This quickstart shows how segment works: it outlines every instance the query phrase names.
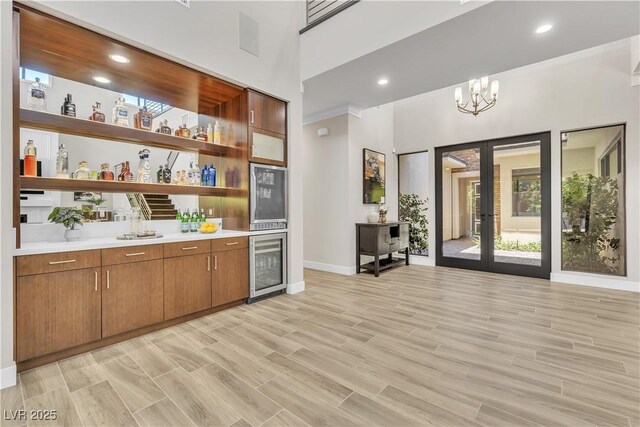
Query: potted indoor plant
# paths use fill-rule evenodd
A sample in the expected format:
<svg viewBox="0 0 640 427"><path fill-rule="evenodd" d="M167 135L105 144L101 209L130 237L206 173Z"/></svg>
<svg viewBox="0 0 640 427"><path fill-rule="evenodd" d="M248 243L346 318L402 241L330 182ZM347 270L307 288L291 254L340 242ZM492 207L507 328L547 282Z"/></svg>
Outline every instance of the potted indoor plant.
<svg viewBox="0 0 640 427"><path fill-rule="evenodd" d="M55 207L49 215L48 220L53 223L64 225L66 229L64 234L65 238L68 242L76 241L80 240L80 230L75 227L78 225L83 226L84 214L88 209L84 207L80 209L73 207Z"/></svg>

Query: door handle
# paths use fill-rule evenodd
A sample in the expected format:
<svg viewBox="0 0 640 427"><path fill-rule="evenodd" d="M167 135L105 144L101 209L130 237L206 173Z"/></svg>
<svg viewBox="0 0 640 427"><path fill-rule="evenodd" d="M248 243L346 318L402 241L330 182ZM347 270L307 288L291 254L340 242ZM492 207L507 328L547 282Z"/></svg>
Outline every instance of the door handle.
<svg viewBox="0 0 640 427"><path fill-rule="evenodd" d="M137 253L129 253L125 254L126 257L141 256L146 254L146 252L139 252Z"/></svg>
<svg viewBox="0 0 640 427"><path fill-rule="evenodd" d="M98 292L98 272L96 271L94 271L95 276L94 287L94 291Z"/></svg>
<svg viewBox="0 0 640 427"><path fill-rule="evenodd" d="M180 248L184 251L190 250L194 250L198 248L197 246L194 246L190 247L186 247Z"/></svg>
<svg viewBox="0 0 640 427"><path fill-rule="evenodd" d="M106 274L107 281L106 286L107 290L111 289L110 288L110 271L108 270L107 269Z"/></svg>
<svg viewBox="0 0 640 427"><path fill-rule="evenodd" d="M75 259L70 259L72 260L55 261L51 261L50 260L49 265L54 265L63 264L74 263L78 261Z"/></svg>
<svg viewBox="0 0 640 427"><path fill-rule="evenodd" d="M250 113L250 123L253 124L254 122L254 110L251 110Z"/></svg>
<svg viewBox="0 0 640 427"><path fill-rule="evenodd" d="M229 246L238 245L240 243L236 241L237 242L233 242L227 243L224 245Z"/></svg>
<svg viewBox="0 0 640 427"><path fill-rule="evenodd" d="M211 271L211 260L210 256L207 256L207 271Z"/></svg>
<svg viewBox="0 0 640 427"><path fill-rule="evenodd" d="M214 270L216 270L217 272L218 267L217 256L218 255L214 256Z"/></svg>

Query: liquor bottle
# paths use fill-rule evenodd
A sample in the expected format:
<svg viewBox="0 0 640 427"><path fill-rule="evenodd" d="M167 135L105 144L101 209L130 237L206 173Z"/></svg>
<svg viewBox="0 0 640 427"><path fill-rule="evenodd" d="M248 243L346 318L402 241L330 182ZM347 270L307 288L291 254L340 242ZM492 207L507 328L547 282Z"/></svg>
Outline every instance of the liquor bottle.
<svg viewBox="0 0 640 427"><path fill-rule="evenodd" d="M214 134L213 127L211 123L210 122L207 126L207 141L209 142L213 142L214 140Z"/></svg>
<svg viewBox="0 0 640 427"><path fill-rule="evenodd" d="M172 177L171 169L169 168L167 163L166 162L163 171L163 179L165 184L170 184L171 182L171 175Z"/></svg>
<svg viewBox="0 0 640 427"><path fill-rule="evenodd" d="M220 123L216 120L214 128L214 132L213 143L216 144L220 144L221 142L221 127Z"/></svg>
<svg viewBox="0 0 640 427"><path fill-rule="evenodd" d="M189 169L188 167L186 182L188 185L192 185L194 184L193 167L193 162L190 162Z"/></svg>
<svg viewBox="0 0 640 427"><path fill-rule="evenodd" d="M188 128L186 124L184 124L179 128L180 132L179 136L186 138L189 138L191 134L191 132L189 128Z"/></svg>
<svg viewBox="0 0 640 427"><path fill-rule="evenodd" d="M100 179L102 180L109 181L113 181L114 179L114 172L110 170L110 164L108 163L102 163L101 166Z"/></svg>
<svg viewBox="0 0 640 427"><path fill-rule="evenodd" d="M197 126L196 131L192 138L196 140L207 142L207 135L205 131L203 126Z"/></svg>
<svg viewBox="0 0 640 427"><path fill-rule="evenodd" d="M24 176L37 176L37 151L35 146L33 140L28 140L24 150Z"/></svg>
<svg viewBox="0 0 640 427"><path fill-rule="evenodd" d="M67 116L70 117L76 117L76 106L72 101L72 95L68 93L61 107L61 115Z"/></svg>
<svg viewBox="0 0 640 427"><path fill-rule="evenodd" d="M182 214L181 223L181 232L184 233L188 233L190 230L190 218L188 210L187 210Z"/></svg>
<svg viewBox="0 0 640 427"><path fill-rule="evenodd" d="M75 171L74 176L75 179L82 179L87 180L91 178L91 171L88 167L88 162L83 160L79 162L79 166L77 170Z"/></svg>
<svg viewBox="0 0 640 427"><path fill-rule="evenodd" d="M197 232L200 227L200 218L196 209L195 208L191 216L190 229L191 232Z"/></svg>
<svg viewBox="0 0 640 427"><path fill-rule="evenodd" d="M121 172L118 178L118 181L125 182L132 182L133 180L133 175L130 170L129 161L125 161L124 165L122 167Z"/></svg>
<svg viewBox="0 0 640 427"><path fill-rule="evenodd" d="M68 152L64 144L60 144L58 148L56 159L56 178L69 178L68 159Z"/></svg>
<svg viewBox="0 0 640 427"><path fill-rule="evenodd" d="M202 169L201 174L201 186L208 186L208 179L209 175L208 172L208 168L205 163L205 165Z"/></svg>
<svg viewBox="0 0 640 427"><path fill-rule="evenodd" d="M168 125L168 120L166 119L161 122L159 128L155 130L158 133L170 135L172 135L172 130Z"/></svg>
<svg viewBox="0 0 640 427"><path fill-rule="evenodd" d="M135 128L144 130L151 131L152 129L153 114L148 111L146 106L142 107L134 116L134 124Z"/></svg>
<svg viewBox="0 0 640 427"><path fill-rule="evenodd" d="M136 178L136 182L141 183L152 183L151 176L151 169L149 161L149 154L150 154L149 150L145 148L138 153L140 161L139 161Z"/></svg>
<svg viewBox="0 0 640 427"><path fill-rule="evenodd" d="M113 124L125 127L129 127L129 119L128 110L125 105L124 97L120 96L115 102L115 106L113 109Z"/></svg>
<svg viewBox="0 0 640 427"><path fill-rule="evenodd" d="M209 169L209 173L208 182L209 186L214 187L216 186L216 168L212 165L214 164L210 164Z"/></svg>
<svg viewBox="0 0 640 427"><path fill-rule="evenodd" d="M105 122L105 115L101 110L101 104L100 102L96 102L92 107L93 112L89 118L89 120L95 121L98 122Z"/></svg>
<svg viewBox="0 0 640 427"><path fill-rule="evenodd" d="M186 185L187 183L187 177L186 172L185 170L181 170L179 173L179 177L178 184L181 185Z"/></svg>
<svg viewBox="0 0 640 427"><path fill-rule="evenodd" d="M158 184L162 184L164 183L164 179L163 174L164 169L162 165L159 165L159 168L156 175L157 175L157 182Z"/></svg>
<svg viewBox="0 0 640 427"><path fill-rule="evenodd" d="M40 80L37 76L34 83L28 88L27 101L28 108L35 110L46 112L46 91Z"/></svg>
<svg viewBox="0 0 640 427"><path fill-rule="evenodd" d="M198 186L202 185L201 184L201 171L199 167L198 163L196 163L193 169L194 181L193 185Z"/></svg>

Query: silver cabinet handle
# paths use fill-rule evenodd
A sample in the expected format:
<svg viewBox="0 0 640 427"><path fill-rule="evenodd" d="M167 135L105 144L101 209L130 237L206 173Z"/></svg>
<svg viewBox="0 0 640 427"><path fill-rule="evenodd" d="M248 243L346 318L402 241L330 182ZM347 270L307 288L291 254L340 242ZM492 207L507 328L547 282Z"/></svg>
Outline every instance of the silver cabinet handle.
<svg viewBox="0 0 640 427"><path fill-rule="evenodd" d="M136 253L129 253L125 254L126 257L141 256L146 254L146 252L138 252Z"/></svg>
<svg viewBox="0 0 640 427"><path fill-rule="evenodd" d="M254 110L251 110L250 113L250 123L253 124L254 122Z"/></svg>
<svg viewBox="0 0 640 427"><path fill-rule="evenodd" d="M211 271L211 257L209 256L207 256L207 271Z"/></svg>
<svg viewBox="0 0 640 427"><path fill-rule="evenodd" d="M217 272L218 267L217 256L214 256L214 270L216 270Z"/></svg>
<svg viewBox="0 0 640 427"><path fill-rule="evenodd" d="M77 262L77 260L75 259L70 259L72 260L54 261L50 261L49 264L50 265L66 264L71 263Z"/></svg>
<svg viewBox="0 0 640 427"><path fill-rule="evenodd" d="M96 271L94 271L95 276L94 289L97 293L98 289L98 272Z"/></svg>
<svg viewBox="0 0 640 427"><path fill-rule="evenodd" d="M191 247L184 247L180 249L184 251L190 250L194 250L199 248L197 246L193 246Z"/></svg>
<svg viewBox="0 0 640 427"><path fill-rule="evenodd" d="M106 286L107 290L110 289L110 272L108 269L106 272L107 283Z"/></svg>
<svg viewBox="0 0 640 427"><path fill-rule="evenodd" d="M238 245L240 243L236 241L237 242L233 242L227 243L224 245L229 246Z"/></svg>

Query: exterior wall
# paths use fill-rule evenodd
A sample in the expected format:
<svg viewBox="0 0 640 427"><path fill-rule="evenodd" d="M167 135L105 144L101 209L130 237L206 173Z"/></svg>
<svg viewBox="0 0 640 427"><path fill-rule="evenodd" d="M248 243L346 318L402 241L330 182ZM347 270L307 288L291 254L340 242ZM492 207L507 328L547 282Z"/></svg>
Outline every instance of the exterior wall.
<svg viewBox="0 0 640 427"><path fill-rule="evenodd" d="M512 193L512 173L513 169L534 168L540 166L540 157L537 153L528 155L510 156L495 159L500 167L500 175L499 179L500 195L495 195L495 200L500 200L500 206L494 206L494 212L500 212L500 222L502 231L515 231L540 232L541 228L540 217L517 216L513 216Z"/></svg>

